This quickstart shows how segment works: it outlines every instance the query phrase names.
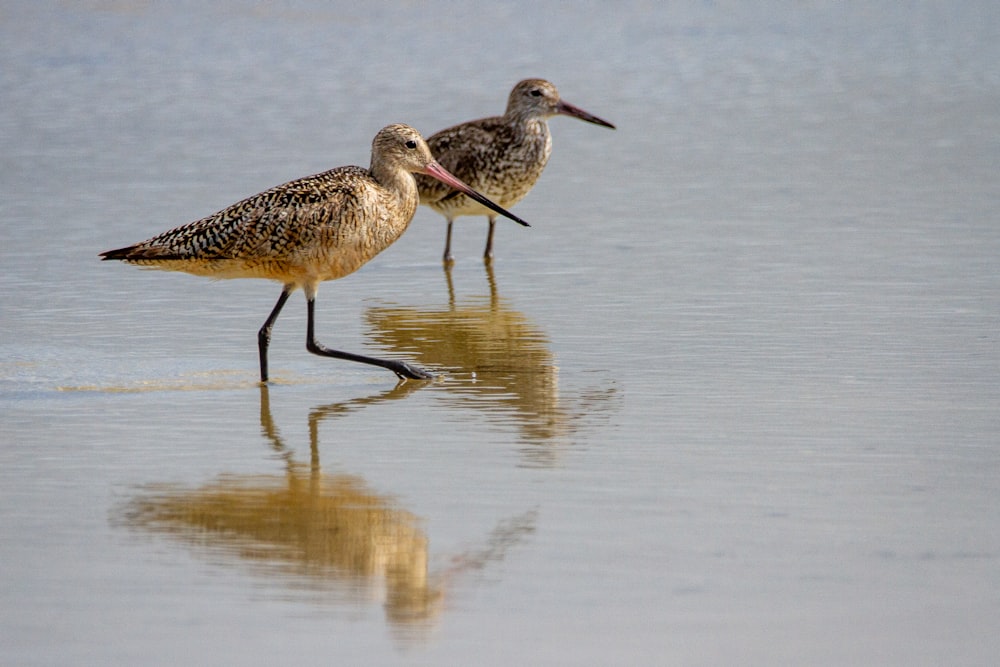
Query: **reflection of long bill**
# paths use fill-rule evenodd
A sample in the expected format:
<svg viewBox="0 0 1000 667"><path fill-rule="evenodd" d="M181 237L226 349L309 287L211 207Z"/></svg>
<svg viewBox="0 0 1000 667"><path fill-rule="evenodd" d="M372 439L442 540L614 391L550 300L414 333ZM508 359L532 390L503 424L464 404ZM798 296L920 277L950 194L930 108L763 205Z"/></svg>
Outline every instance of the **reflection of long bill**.
<svg viewBox="0 0 1000 667"><path fill-rule="evenodd" d="M461 192L486 207L524 226L531 226L527 222L514 215L471 188L465 184L446 170L436 161L431 161L421 173L428 175L444 183L454 189Z"/></svg>

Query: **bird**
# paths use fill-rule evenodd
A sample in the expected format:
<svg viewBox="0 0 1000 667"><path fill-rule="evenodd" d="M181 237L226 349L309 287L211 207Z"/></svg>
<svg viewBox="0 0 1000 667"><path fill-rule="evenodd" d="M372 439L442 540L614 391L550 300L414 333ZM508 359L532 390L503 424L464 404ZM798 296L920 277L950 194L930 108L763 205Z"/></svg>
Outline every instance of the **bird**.
<svg viewBox="0 0 1000 667"><path fill-rule="evenodd" d="M542 173L551 153L551 139L547 119L562 114L615 130L614 125L562 100L555 85L543 79L532 78L520 81L511 90L504 115L479 119L452 126L434 134L427 141L432 153L439 163L459 178L504 207L511 207L529 193ZM447 221L446 243L443 258L444 265L449 268L454 262L451 247L453 221L460 216L488 216L489 228L483 260L491 263L493 256L493 241L496 215L459 191L433 179L417 175L420 202L444 216Z"/></svg>
<svg viewBox="0 0 1000 667"><path fill-rule="evenodd" d="M481 195L448 172L433 157L420 132L405 124L392 124L379 131L372 141L370 168L347 165L291 181L249 197L215 213L129 246L100 253L101 260L120 260L133 265L215 278L261 278L279 281L284 286L275 305L257 335L261 383L269 380L267 352L274 323L291 294L301 287L307 300L307 350L314 354L387 368L401 379L430 379L434 374L400 360L386 360L330 349L315 340L315 304L319 283L348 276L396 241L409 226L419 203L414 173L422 173L439 180L490 210L527 227L528 223Z"/></svg>

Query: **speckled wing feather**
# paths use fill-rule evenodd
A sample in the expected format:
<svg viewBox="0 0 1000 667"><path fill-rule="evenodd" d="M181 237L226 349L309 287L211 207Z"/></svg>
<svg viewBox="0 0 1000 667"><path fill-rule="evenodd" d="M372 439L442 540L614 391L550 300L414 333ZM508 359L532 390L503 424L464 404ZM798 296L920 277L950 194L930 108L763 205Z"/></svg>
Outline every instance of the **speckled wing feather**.
<svg viewBox="0 0 1000 667"><path fill-rule="evenodd" d="M489 184L482 182L481 175L489 173L487 167L491 154L498 150L498 133L505 129L502 117L492 117L457 125L438 132L428 139L428 144L434 157L444 168L475 189L482 191ZM448 186L433 178L416 174L421 203L426 205L447 200L459 194Z"/></svg>
<svg viewBox="0 0 1000 667"><path fill-rule="evenodd" d="M214 214L168 231L135 245L102 253L105 259L119 259L148 265L177 261L247 260L265 258L279 260L308 244L319 234L325 221L339 220L337 213L352 196L351 182L369 177L367 170L357 167L342 167L280 185L236 203Z"/></svg>
<svg viewBox="0 0 1000 667"><path fill-rule="evenodd" d="M108 259L171 261L176 260L248 259L265 256L275 259L281 258L292 241L297 246L316 230L310 228L338 218L336 214L351 197L350 180L343 176L367 177L368 171L359 167L342 167L289 182L247 198L209 216L168 231L131 246L102 253Z"/></svg>

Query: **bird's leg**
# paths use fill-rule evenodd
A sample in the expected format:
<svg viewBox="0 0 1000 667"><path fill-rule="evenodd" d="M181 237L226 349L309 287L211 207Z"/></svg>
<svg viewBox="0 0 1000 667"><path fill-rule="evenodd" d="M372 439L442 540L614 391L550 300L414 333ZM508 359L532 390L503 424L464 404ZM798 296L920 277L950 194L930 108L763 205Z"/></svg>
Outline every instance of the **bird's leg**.
<svg viewBox="0 0 1000 667"><path fill-rule="evenodd" d="M443 256L443 263L447 269L454 265L454 260L451 249L452 232L453 224L453 218L447 218L446 243Z"/></svg>
<svg viewBox="0 0 1000 667"><path fill-rule="evenodd" d="M432 374L419 368L397 360L386 360L334 350L324 346L315 340L314 328L315 316L314 318L315 302L314 297L307 297L307 337L306 346L308 351L314 354L363 363L378 366L393 371L399 378L416 379L430 379L434 377Z"/></svg>
<svg viewBox="0 0 1000 667"><path fill-rule="evenodd" d="M484 261L488 264L493 260L493 240L496 220L496 216L489 216L489 226L487 240L484 255Z"/></svg>
<svg viewBox="0 0 1000 667"><path fill-rule="evenodd" d="M291 286L286 285L283 290L270 314L258 333L258 341L260 365L261 382L268 382L268 371L267 352L271 337L272 328L274 323L293 290Z"/></svg>

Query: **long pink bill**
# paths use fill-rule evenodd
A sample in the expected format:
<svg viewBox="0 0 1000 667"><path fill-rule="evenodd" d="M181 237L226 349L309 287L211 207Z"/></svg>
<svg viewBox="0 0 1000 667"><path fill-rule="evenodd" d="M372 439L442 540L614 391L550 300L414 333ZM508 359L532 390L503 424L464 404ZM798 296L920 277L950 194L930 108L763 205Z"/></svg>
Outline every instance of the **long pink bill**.
<svg viewBox="0 0 1000 667"><path fill-rule="evenodd" d="M560 100L557 104L556 108L558 113L564 115L571 116L585 121L612 129L616 129L614 125L606 121L587 112L582 109L564 101Z"/></svg>
<svg viewBox="0 0 1000 667"><path fill-rule="evenodd" d="M518 217L496 204L461 181L446 170L436 161L432 161L425 168L422 173L437 179L454 189L463 193L477 202L506 217L526 227L531 226L527 222Z"/></svg>

